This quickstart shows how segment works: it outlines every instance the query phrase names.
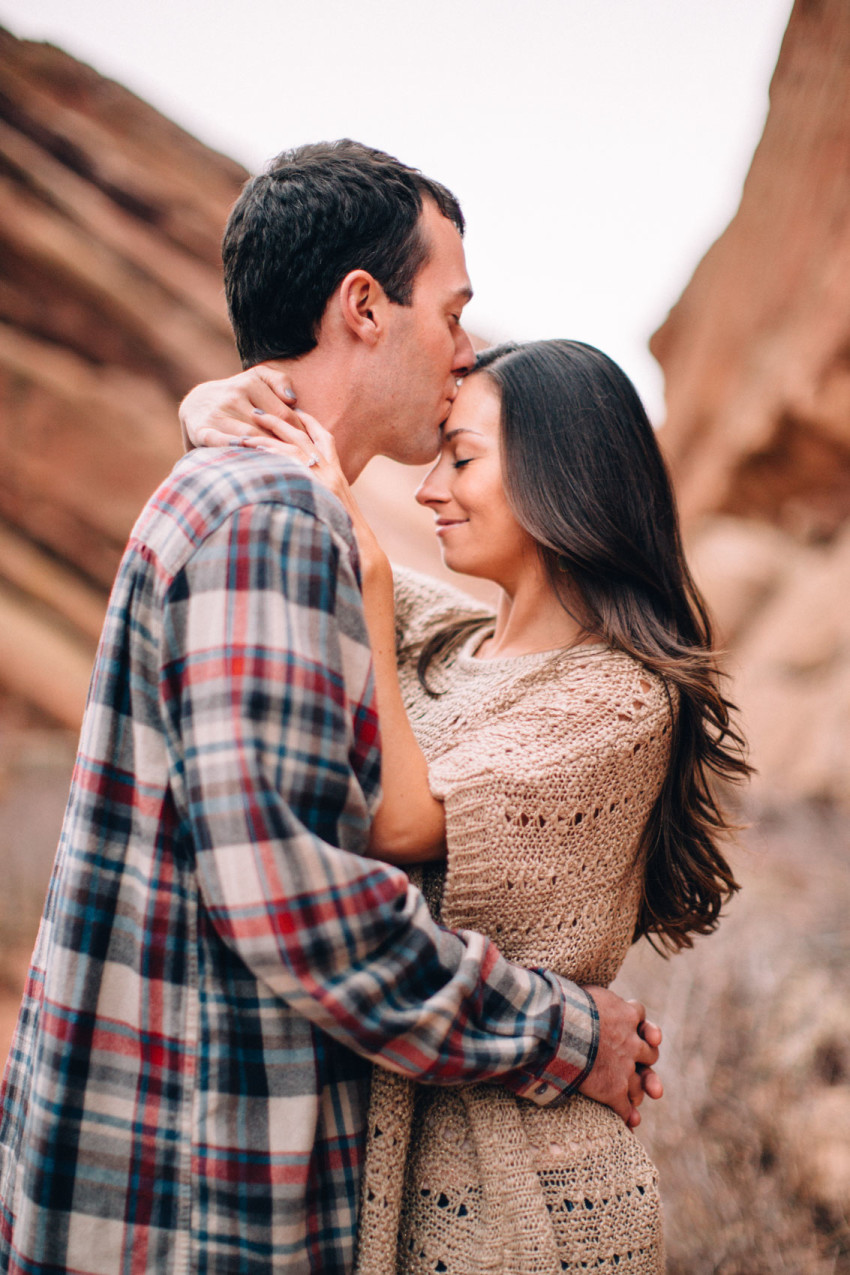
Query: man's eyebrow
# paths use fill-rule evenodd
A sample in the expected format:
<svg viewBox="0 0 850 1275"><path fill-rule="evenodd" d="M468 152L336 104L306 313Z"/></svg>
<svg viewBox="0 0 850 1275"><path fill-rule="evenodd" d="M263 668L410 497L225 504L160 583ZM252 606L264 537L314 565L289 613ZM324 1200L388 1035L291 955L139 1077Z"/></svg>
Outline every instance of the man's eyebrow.
<svg viewBox="0 0 850 1275"><path fill-rule="evenodd" d="M453 293L452 300L462 301L465 306L472 298L474 294L471 286L468 285L458 289Z"/></svg>
<svg viewBox="0 0 850 1275"><path fill-rule="evenodd" d="M448 442L458 435L464 433L474 434L480 437L484 436L481 432L465 427L458 427L444 434L443 442Z"/></svg>

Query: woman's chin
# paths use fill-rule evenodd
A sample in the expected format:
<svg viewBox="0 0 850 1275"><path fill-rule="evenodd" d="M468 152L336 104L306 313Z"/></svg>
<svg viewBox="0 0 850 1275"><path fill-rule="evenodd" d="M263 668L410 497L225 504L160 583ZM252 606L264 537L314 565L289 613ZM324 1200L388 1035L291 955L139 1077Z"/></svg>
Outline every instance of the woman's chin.
<svg viewBox="0 0 850 1275"><path fill-rule="evenodd" d="M460 574L469 574L463 563L462 556L452 552L441 540L440 542L440 553L443 566L450 571Z"/></svg>
<svg viewBox="0 0 850 1275"><path fill-rule="evenodd" d="M469 577L490 580L494 578L490 572L482 568L482 564L478 563L456 552L454 553L444 545L441 545L441 555L443 566L451 572Z"/></svg>

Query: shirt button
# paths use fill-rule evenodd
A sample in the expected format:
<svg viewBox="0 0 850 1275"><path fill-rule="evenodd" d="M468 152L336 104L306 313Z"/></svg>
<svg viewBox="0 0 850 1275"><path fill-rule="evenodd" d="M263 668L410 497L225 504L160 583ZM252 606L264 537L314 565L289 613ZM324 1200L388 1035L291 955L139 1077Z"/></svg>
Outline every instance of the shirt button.
<svg viewBox="0 0 850 1275"><path fill-rule="evenodd" d="M535 1091L537 1095L542 1095L546 1093L548 1089L548 1084L542 1083L537 1087Z"/></svg>

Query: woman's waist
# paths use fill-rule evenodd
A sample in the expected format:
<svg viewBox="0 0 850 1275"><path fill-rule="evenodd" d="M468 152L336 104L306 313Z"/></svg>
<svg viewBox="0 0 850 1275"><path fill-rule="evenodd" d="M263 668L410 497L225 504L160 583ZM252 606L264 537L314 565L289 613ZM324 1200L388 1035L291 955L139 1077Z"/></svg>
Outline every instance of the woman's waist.
<svg viewBox="0 0 850 1275"><path fill-rule="evenodd" d="M427 1177L437 1165L452 1165L452 1172L480 1181L488 1166L498 1168L514 1155L543 1177L569 1169L570 1176L596 1178L595 1165L606 1165L606 1175L615 1168L619 1182L638 1182L653 1176L654 1168L638 1138L611 1109L576 1093L556 1107L540 1107L518 1098L499 1085L476 1085L465 1090L418 1088L413 1135L420 1149L419 1163Z"/></svg>

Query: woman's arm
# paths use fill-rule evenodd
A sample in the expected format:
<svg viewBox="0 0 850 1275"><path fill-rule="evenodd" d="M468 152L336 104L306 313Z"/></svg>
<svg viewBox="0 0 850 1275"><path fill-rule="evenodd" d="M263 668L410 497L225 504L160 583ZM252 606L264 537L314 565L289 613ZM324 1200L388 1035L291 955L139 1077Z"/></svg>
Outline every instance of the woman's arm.
<svg viewBox="0 0 850 1275"><path fill-rule="evenodd" d="M430 792L426 762L413 731L404 706L397 673L392 569L388 560L379 548L380 558L364 551L364 536L360 526L368 528L368 538L375 539L361 515L354 523L362 558L364 611L373 655L382 743L381 764L382 799L372 825L369 847L373 856L401 865L443 858L446 852L444 806Z"/></svg>
<svg viewBox="0 0 850 1275"><path fill-rule="evenodd" d="M298 413L303 428L286 431L287 441L251 439L245 443L290 455L309 466L313 474L337 496L351 517L360 553L364 611L373 657L382 743L381 779L382 799L372 824L369 849L373 856L398 865L418 863L445 857L445 807L430 793L427 764L412 729L402 700L396 661L393 575L391 565L360 509L340 469L332 435L307 413ZM276 427L281 438L286 428L277 421Z"/></svg>

